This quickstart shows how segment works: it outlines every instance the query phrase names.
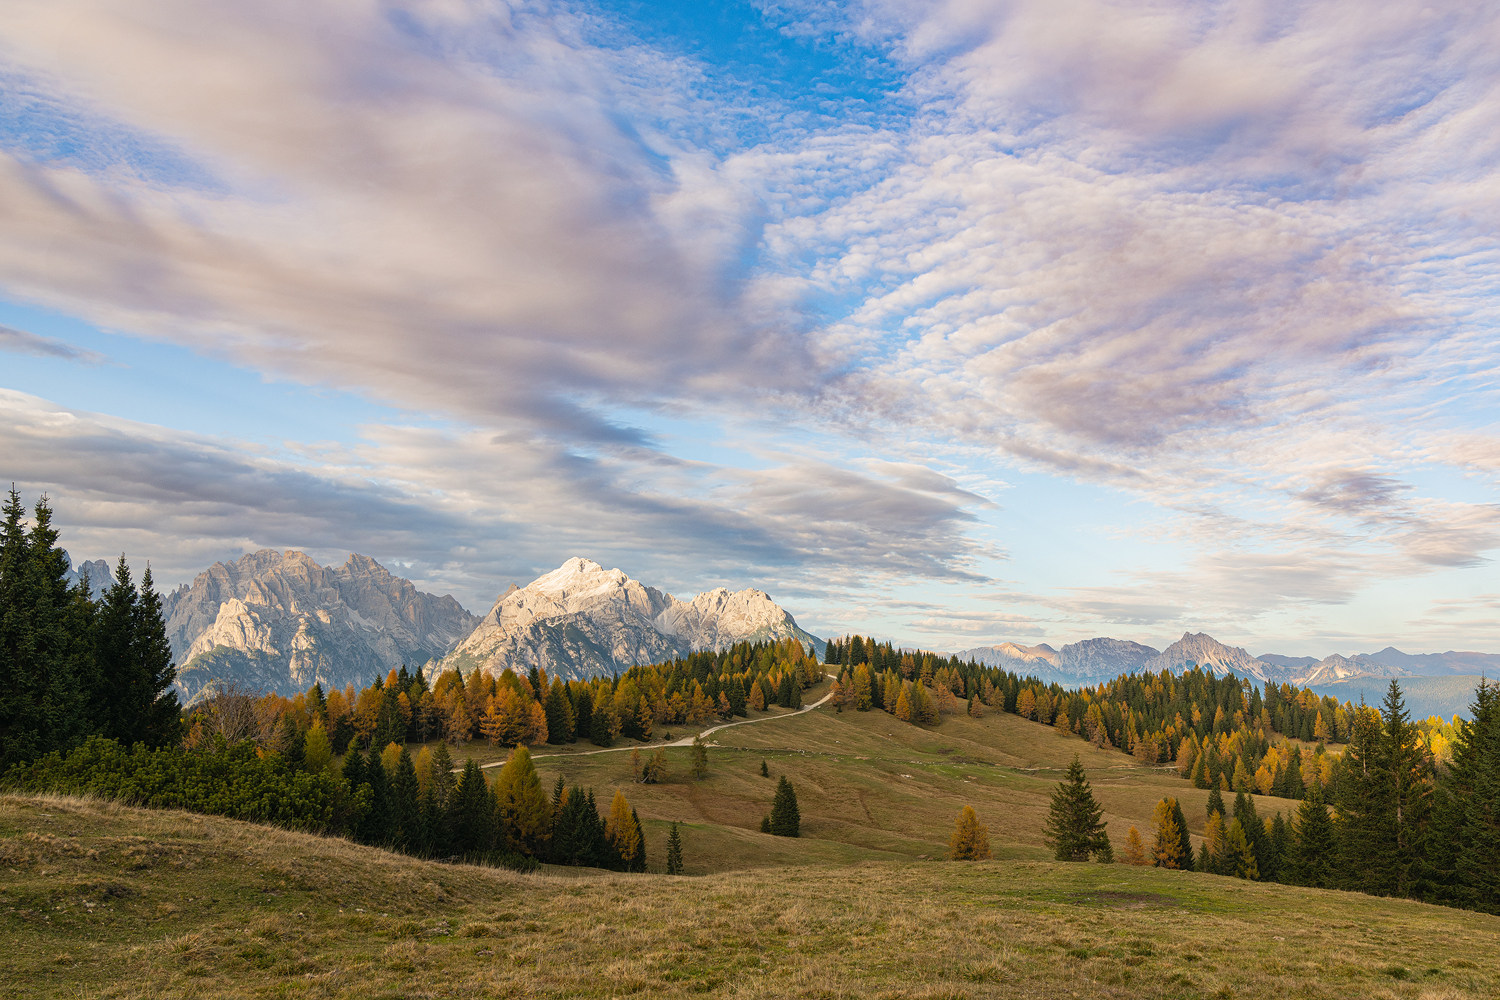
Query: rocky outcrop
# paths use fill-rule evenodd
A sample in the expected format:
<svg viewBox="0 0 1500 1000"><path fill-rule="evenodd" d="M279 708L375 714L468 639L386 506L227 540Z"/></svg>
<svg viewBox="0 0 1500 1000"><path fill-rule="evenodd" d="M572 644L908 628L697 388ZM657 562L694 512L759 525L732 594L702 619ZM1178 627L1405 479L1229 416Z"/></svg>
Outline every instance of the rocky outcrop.
<svg viewBox="0 0 1500 1000"><path fill-rule="evenodd" d="M439 597L418 591L411 582L394 576L373 559L355 553L340 567L322 567L301 551L260 550L232 563L217 563L164 601L168 635L178 665L178 686L184 702L194 701L214 682L237 682L250 688L292 694L320 682L326 687L368 683L376 676L405 664L415 667L451 651L479 622L450 596Z"/></svg>
<svg viewBox="0 0 1500 1000"><path fill-rule="evenodd" d="M70 567L65 578L70 585L76 584L87 574L91 597L96 600L113 584L113 569L104 559L82 562L76 567ZM65 559L68 554L64 551Z"/></svg>
<svg viewBox="0 0 1500 1000"><path fill-rule="evenodd" d="M684 602L632 579L619 569L606 569L591 560L575 557L523 588L513 587L500 597L478 627L443 660L429 667L429 674L456 667L464 671L542 668L560 678L579 678L620 670L635 664L660 662L702 649L720 650L737 642L793 637L821 648L822 642L799 628L792 616L759 590L732 593L721 587Z"/></svg>
<svg viewBox="0 0 1500 1000"><path fill-rule="evenodd" d="M1216 674L1233 673L1237 676L1254 678L1263 682L1268 680L1268 674L1278 673L1274 667L1253 657L1242 648L1228 646L1204 633L1185 633L1180 640L1172 644L1159 654L1142 664L1142 669L1153 672L1166 670L1176 674L1197 665Z"/></svg>

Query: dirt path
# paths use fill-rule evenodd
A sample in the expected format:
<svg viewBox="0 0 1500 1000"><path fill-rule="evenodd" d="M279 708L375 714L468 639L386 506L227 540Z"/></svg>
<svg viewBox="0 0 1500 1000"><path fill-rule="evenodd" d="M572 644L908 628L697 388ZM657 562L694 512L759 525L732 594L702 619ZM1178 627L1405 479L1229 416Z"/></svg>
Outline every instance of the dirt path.
<svg viewBox="0 0 1500 1000"><path fill-rule="evenodd" d="M816 709L827 703L834 696L831 690L818 701L804 706L793 713L742 720L718 724L701 731L697 735L705 738L720 730L743 725L767 722L787 718ZM646 744L636 744L631 746L614 747L573 753L533 754L532 759L571 757L626 751L640 748ZM671 742L658 744L651 748L692 746L695 736L688 736ZM504 760L481 765L481 768L492 768L504 766ZM833 675L824 674L831 679L836 679Z"/></svg>

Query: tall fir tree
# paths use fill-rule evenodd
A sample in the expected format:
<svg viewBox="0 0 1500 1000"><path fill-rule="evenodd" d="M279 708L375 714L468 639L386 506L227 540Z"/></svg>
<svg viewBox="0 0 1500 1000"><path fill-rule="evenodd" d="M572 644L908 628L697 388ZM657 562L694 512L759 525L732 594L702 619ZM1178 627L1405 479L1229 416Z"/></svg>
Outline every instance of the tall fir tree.
<svg viewBox="0 0 1500 1000"><path fill-rule="evenodd" d="M1053 791L1049 816L1044 832L1046 845L1053 849L1056 859L1062 861L1086 861L1091 855L1101 861L1112 860L1113 854L1106 830L1107 824L1101 821L1102 810L1094 798L1079 757L1075 755L1064 780Z"/></svg>
<svg viewBox="0 0 1500 1000"><path fill-rule="evenodd" d="M135 671L130 694L137 721L131 739L155 748L177 744L182 735L181 708L173 684L176 674L160 596L155 589L152 572L148 564L140 585L133 638Z"/></svg>
<svg viewBox="0 0 1500 1000"><path fill-rule="evenodd" d="M554 678L547 692L544 707L548 731L548 742L552 744L561 744L575 742L575 717L563 681L559 678Z"/></svg>

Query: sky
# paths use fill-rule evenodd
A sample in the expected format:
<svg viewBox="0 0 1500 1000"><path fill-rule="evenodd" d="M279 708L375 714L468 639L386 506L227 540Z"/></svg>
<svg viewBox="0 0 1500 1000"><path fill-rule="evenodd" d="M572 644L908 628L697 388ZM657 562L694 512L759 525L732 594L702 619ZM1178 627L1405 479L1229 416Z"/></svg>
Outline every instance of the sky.
<svg viewBox="0 0 1500 1000"><path fill-rule="evenodd" d="M1500 8L1461 2L985 0L751 3L260 2L7 0L0 11L0 474L30 502L45 491L74 560L126 557L171 587L257 548L298 548L327 563L358 551L481 615L503 590L582 555L682 597L717 586L762 588L820 636L858 632L939 651L1112 636L1163 647L1188 630L1266 654L1500 649Z"/></svg>

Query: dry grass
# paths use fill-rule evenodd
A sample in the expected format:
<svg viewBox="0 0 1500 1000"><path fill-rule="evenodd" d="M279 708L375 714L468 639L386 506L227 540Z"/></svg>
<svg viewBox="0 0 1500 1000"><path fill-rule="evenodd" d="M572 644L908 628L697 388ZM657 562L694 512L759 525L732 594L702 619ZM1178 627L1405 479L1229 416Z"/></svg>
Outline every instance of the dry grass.
<svg viewBox="0 0 1500 1000"><path fill-rule="evenodd" d="M1129 867L1005 861L984 864L887 862L764 869L693 878L572 874L567 878L425 863L346 843L218 819L55 797L4 797L0 799L0 910L6 939L0 953L0 990L14 997L624 997L982 998L1003 996L1234 997L1478 997L1500 991L1496 918L1396 901Z"/></svg>

